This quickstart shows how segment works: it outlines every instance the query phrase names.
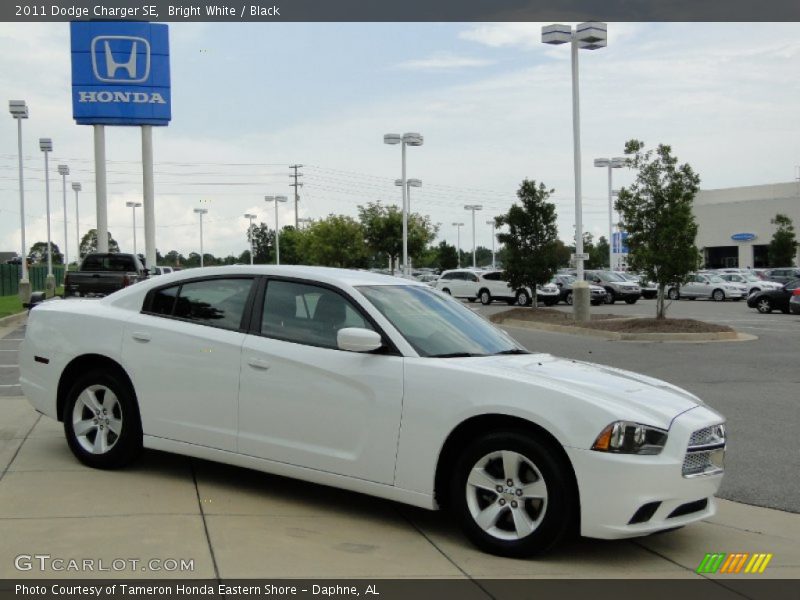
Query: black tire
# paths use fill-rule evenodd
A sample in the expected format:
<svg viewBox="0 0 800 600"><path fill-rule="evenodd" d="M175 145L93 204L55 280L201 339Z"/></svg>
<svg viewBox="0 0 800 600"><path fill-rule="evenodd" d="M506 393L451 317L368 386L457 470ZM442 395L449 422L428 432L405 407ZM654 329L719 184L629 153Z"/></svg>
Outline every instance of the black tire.
<svg viewBox="0 0 800 600"><path fill-rule="evenodd" d="M606 290L605 303L608 304L614 304L616 300L616 298L615 293L611 290Z"/></svg>
<svg viewBox="0 0 800 600"><path fill-rule="evenodd" d="M667 297L671 300L675 301L680 299L680 294L677 288L669 288L668 292L667 293Z"/></svg>
<svg viewBox="0 0 800 600"><path fill-rule="evenodd" d="M65 435L69 446L74 455L85 465L101 469L113 469L122 467L130 463L142 452L142 432L139 411L134 392L126 378L113 371L96 369L88 372L75 382L69 392L64 406L63 417ZM100 402L100 406L108 404L110 408L104 427L102 413L92 414L91 410L79 399L84 392L93 388L100 388L93 394ZM85 421L100 422L86 436L77 436L73 421L79 410ZM110 447L104 452L94 453L84 447L84 444L97 443L97 438L101 433L103 427ZM118 434L114 433L113 428L108 426L109 418L120 421L120 430ZM107 395L108 391L112 392L117 401L114 406Z"/></svg>
<svg viewBox="0 0 800 600"><path fill-rule="evenodd" d="M625 303L630 304L628 305L636 304L638 298L627 298L626 300L625 298Z"/></svg>
<svg viewBox="0 0 800 600"><path fill-rule="evenodd" d="M449 491L449 508L465 534L477 547L486 552L507 557L525 557L545 552L560 542L572 531L577 519L577 499L569 466L558 450L527 432L517 431L487 433L466 447L455 462L450 480ZM521 455L537 469L546 489L546 500L542 503L533 500L520 503L516 510L525 510L529 518L537 509L537 503L539 511L535 518L536 525L532 532L518 539L502 539L485 530L475 521L470 508L470 501L480 509L480 498L492 504L492 493L495 501L500 502L501 493L480 490L471 500L470 495L474 492L467 482L475 466L490 454L507 451ZM510 504L515 495L512 491L508 496L508 503L500 510L493 529L509 528L514 530ZM513 483L507 490L514 490L527 484L530 479L535 483L535 471L523 465ZM497 463L490 465L496 470ZM527 470L529 479L524 479Z"/></svg>
<svg viewBox="0 0 800 600"><path fill-rule="evenodd" d="M756 301L756 307L759 313L764 314L770 314L773 309L771 301L767 298L761 298Z"/></svg>
<svg viewBox="0 0 800 600"><path fill-rule="evenodd" d="M717 302L724 302L726 298L725 295L724 291L721 289L715 289L712 293L712 299Z"/></svg>
<svg viewBox="0 0 800 600"><path fill-rule="evenodd" d="M451 292L449 288L444 288L443 287L442 292L448 295L451 295Z"/></svg>
<svg viewBox="0 0 800 600"><path fill-rule="evenodd" d="M566 304L571 306L573 303L573 296L571 291L567 292L564 299Z"/></svg>
<svg viewBox="0 0 800 600"><path fill-rule="evenodd" d="M492 297L489 291L485 289L481 289L479 293L479 298L482 305L490 305L492 302Z"/></svg>
<svg viewBox="0 0 800 600"><path fill-rule="evenodd" d="M527 291L523 290L518 290L515 296L515 301L518 306L528 306L531 304L532 300Z"/></svg>
<svg viewBox="0 0 800 600"><path fill-rule="evenodd" d="M509 306L512 306L516 304L516 300L514 299L510 299L506 301Z"/></svg>
<svg viewBox="0 0 800 600"><path fill-rule="evenodd" d="M790 310L787 306L787 308L782 308L780 309L783 314L790 314Z"/></svg>

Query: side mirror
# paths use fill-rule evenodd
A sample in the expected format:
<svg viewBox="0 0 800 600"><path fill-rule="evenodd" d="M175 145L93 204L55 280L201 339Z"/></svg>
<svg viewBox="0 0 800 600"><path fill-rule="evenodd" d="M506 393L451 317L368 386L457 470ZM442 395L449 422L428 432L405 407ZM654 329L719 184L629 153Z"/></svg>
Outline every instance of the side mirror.
<svg viewBox="0 0 800 600"><path fill-rule="evenodd" d="M352 328L342 328L337 333L337 346L341 350L356 352L371 352L378 349L383 346L383 341L379 333L367 329L351 327Z"/></svg>

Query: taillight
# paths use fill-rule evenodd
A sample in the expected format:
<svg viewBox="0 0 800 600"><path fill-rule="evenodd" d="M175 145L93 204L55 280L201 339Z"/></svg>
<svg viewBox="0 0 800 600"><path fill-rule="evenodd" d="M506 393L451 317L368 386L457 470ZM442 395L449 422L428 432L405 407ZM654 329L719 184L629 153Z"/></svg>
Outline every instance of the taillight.
<svg viewBox="0 0 800 600"><path fill-rule="evenodd" d="M124 275L122 281L122 286L125 287L129 286L130 284L130 279L128 275Z"/></svg>
<svg viewBox="0 0 800 600"><path fill-rule="evenodd" d="M795 296L800 296L800 287L794 289L792 295Z"/></svg>

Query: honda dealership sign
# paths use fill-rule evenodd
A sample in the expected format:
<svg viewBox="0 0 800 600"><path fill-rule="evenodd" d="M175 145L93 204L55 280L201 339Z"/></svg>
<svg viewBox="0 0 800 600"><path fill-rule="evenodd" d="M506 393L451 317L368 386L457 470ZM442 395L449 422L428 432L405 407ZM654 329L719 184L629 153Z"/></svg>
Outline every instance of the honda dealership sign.
<svg viewBox="0 0 800 600"><path fill-rule="evenodd" d="M171 118L171 104L168 31L167 25L142 22L96 21L71 22L72 83L73 117L79 125L167 125Z"/></svg>

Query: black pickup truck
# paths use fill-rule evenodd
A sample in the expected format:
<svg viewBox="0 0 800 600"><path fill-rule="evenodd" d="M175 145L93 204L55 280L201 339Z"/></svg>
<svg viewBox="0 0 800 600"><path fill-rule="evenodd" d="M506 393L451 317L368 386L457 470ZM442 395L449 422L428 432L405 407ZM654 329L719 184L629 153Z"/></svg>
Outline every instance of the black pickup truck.
<svg viewBox="0 0 800 600"><path fill-rule="evenodd" d="M104 296L135 283L146 278L147 272L138 257L134 254L112 253L92 253L85 256L78 271L66 272L64 286L64 296Z"/></svg>

